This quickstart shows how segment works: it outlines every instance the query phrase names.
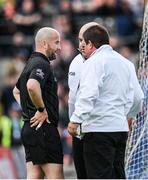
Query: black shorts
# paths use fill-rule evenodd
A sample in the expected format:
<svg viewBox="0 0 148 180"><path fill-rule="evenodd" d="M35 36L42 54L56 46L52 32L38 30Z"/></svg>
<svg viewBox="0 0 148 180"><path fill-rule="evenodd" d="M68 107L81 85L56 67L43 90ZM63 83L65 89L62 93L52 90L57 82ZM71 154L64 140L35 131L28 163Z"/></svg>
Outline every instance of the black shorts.
<svg viewBox="0 0 148 180"><path fill-rule="evenodd" d="M21 137L22 135L22 141L25 148L26 160L26 162L32 161L34 165L35 164L41 164L50 163L63 164L63 153L62 146L59 133L56 127L53 125L46 122L37 130L35 130L35 127L31 128L30 126L30 122L25 122L23 127L22 130Z"/></svg>

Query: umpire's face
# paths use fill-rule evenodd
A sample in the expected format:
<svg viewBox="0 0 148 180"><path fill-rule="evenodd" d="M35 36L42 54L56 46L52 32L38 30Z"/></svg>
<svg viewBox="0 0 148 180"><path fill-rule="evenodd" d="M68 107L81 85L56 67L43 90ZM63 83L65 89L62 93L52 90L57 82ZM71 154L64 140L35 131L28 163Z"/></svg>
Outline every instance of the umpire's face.
<svg viewBox="0 0 148 180"><path fill-rule="evenodd" d="M79 48L82 54L85 58L86 59L88 59L94 50L93 48L92 50L92 44L90 41L87 45L83 37L83 33L80 31L79 36Z"/></svg>
<svg viewBox="0 0 148 180"><path fill-rule="evenodd" d="M83 53L86 59L88 59L96 50L96 49L92 42L90 40L87 44L84 39L83 37L82 41L82 45L84 48L83 49Z"/></svg>
<svg viewBox="0 0 148 180"><path fill-rule="evenodd" d="M95 25L98 25L98 23L94 22L90 22L88 23L87 23L81 27L80 31L79 32L79 48L81 52L85 59L87 59L89 55L86 54L86 50L84 49L86 49L85 45L86 47L85 41L84 43L83 35L86 30L91 27Z"/></svg>
<svg viewBox="0 0 148 180"><path fill-rule="evenodd" d="M85 47L84 48L83 37L83 31L80 30L79 35L79 48L83 56L85 57L84 49Z"/></svg>
<svg viewBox="0 0 148 180"><path fill-rule="evenodd" d="M61 48L60 41L60 36L58 32L54 32L50 38L48 38L47 42L46 40L47 46L46 45L47 49L46 47L46 53L49 59L49 60L53 60L56 59L56 55L60 52Z"/></svg>

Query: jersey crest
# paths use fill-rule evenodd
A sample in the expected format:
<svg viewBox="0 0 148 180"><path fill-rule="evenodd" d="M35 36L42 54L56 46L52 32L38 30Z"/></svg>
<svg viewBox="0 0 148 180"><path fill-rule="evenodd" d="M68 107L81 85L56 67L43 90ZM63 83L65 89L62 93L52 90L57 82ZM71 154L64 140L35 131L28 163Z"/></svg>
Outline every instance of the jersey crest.
<svg viewBox="0 0 148 180"><path fill-rule="evenodd" d="M40 79L44 79L44 75L45 75L42 70L43 69L37 69L36 71L36 75L40 77L42 78Z"/></svg>

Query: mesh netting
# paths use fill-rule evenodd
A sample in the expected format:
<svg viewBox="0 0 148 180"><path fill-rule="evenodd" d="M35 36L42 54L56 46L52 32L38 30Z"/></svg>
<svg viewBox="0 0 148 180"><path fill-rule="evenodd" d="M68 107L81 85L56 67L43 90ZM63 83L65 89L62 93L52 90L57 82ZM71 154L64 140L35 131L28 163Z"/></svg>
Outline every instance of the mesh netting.
<svg viewBox="0 0 148 180"><path fill-rule="evenodd" d="M133 122L132 129L129 134L126 151L125 160L125 167L126 175L128 179L148 179L148 2L145 7L145 10L143 24L143 28L142 35L140 43L140 59L139 64L138 75L139 81L145 96L143 106L142 112L139 113L136 120Z"/></svg>

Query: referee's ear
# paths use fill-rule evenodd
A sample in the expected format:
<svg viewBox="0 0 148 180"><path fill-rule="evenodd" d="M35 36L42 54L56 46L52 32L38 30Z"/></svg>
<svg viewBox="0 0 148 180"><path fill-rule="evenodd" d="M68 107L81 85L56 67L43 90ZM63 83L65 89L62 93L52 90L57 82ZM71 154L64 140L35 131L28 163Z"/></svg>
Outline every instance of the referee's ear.
<svg viewBox="0 0 148 180"><path fill-rule="evenodd" d="M45 40L43 40L42 43L43 48L46 50L49 48L48 45L47 41Z"/></svg>

